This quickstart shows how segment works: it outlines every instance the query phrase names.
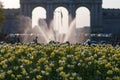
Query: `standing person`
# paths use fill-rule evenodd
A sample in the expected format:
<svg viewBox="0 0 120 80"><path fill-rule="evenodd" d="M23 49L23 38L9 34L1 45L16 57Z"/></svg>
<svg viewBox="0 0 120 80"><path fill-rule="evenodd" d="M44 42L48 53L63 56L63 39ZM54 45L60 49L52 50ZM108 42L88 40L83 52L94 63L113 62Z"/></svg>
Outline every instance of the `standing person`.
<svg viewBox="0 0 120 80"><path fill-rule="evenodd" d="M33 38L34 43L36 43L37 45L38 41L38 37L36 36L34 40Z"/></svg>
<svg viewBox="0 0 120 80"><path fill-rule="evenodd" d="M16 41L18 43L20 43L20 36L18 34Z"/></svg>

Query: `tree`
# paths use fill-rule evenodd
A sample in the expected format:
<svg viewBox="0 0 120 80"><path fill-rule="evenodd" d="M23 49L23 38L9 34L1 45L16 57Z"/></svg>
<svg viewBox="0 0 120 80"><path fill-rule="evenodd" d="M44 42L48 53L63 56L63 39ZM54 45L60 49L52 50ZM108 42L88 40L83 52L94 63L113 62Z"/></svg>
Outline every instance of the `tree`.
<svg viewBox="0 0 120 80"><path fill-rule="evenodd" d="M4 23L5 16L4 15L2 2L0 2L0 33L1 31L3 21Z"/></svg>

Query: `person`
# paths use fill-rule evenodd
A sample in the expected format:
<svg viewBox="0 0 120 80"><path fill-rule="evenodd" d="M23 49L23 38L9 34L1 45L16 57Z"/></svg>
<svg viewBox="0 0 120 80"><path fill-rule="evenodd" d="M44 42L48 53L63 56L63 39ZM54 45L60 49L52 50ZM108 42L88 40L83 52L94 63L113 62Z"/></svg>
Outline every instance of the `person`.
<svg viewBox="0 0 120 80"><path fill-rule="evenodd" d="M38 37L36 36L34 40L33 38L33 42L37 44L38 42Z"/></svg>
<svg viewBox="0 0 120 80"><path fill-rule="evenodd" d="M20 43L20 36L17 36L16 42L19 43Z"/></svg>

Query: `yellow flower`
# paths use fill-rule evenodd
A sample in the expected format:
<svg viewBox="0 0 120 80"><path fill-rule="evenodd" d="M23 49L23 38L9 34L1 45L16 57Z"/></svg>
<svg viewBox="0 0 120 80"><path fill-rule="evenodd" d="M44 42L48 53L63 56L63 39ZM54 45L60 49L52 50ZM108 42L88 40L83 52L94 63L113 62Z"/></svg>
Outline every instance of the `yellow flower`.
<svg viewBox="0 0 120 80"><path fill-rule="evenodd" d="M113 69L113 71L118 72L120 72L120 69L116 67Z"/></svg>
<svg viewBox="0 0 120 80"><path fill-rule="evenodd" d="M64 64L65 66L65 61L63 60L59 60L59 65L63 66Z"/></svg>
<svg viewBox="0 0 120 80"><path fill-rule="evenodd" d="M112 75L113 73L113 71L112 70L108 70L107 73L108 75Z"/></svg>
<svg viewBox="0 0 120 80"><path fill-rule="evenodd" d="M79 60L79 56L75 56L75 58L74 56L75 60Z"/></svg>
<svg viewBox="0 0 120 80"><path fill-rule="evenodd" d="M53 69L47 66L45 69L47 72L51 72L52 70Z"/></svg>
<svg viewBox="0 0 120 80"><path fill-rule="evenodd" d="M46 72L43 70L40 72L44 75Z"/></svg>
<svg viewBox="0 0 120 80"><path fill-rule="evenodd" d="M32 78L32 80L36 80L36 78Z"/></svg>
<svg viewBox="0 0 120 80"><path fill-rule="evenodd" d="M7 74L11 75L9 74L12 74L12 70L8 70L7 73Z"/></svg>
<svg viewBox="0 0 120 80"><path fill-rule="evenodd" d="M22 63L27 65L32 64L32 61L24 59L21 60Z"/></svg>
<svg viewBox="0 0 120 80"><path fill-rule="evenodd" d="M19 67L18 66L14 66L13 70L14 69L16 71L17 71Z"/></svg>
<svg viewBox="0 0 120 80"><path fill-rule="evenodd" d="M65 68L62 67L57 68L60 70L58 71L61 71Z"/></svg>
<svg viewBox="0 0 120 80"><path fill-rule="evenodd" d="M30 56L30 59L33 60L34 58L34 56Z"/></svg>
<svg viewBox="0 0 120 80"><path fill-rule="evenodd" d="M20 72L24 75L28 75L28 74L24 68L22 68L22 72Z"/></svg>
<svg viewBox="0 0 120 80"><path fill-rule="evenodd" d="M73 75L72 76L74 77L78 74L75 72L71 74Z"/></svg>
<svg viewBox="0 0 120 80"><path fill-rule="evenodd" d="M7 60L10 62L11 62L15 59L12 57L11 57Z"/></svg>
<svg viewBox="0 0 120 80"><path fill-rule="evenodd" d="M3 79L5 78L5 73L3 72L4 73L0 73L0 79L4 80Z"/></svg>
<svg viewBox="0 0 120 80"><path fill-rule="evenodd" d="M40 58L38 61L38 63L41 63L46 61L46 58Z"/></svg>
<svg viewBox="0 0 120 80"><path fill-rule="evenodd" d="M49 67L54 67L54 63L51 62L49 65L51 66Z"/></svg>
<svg viewBox="0 0 120 80"><path fill-rule="evenodd" d="M97 72L98 74L102 74L101 73L98 69Z"/></svg>
<svg viewBox="0 0 120 80"><path fill-rule="evenodd" d="M82 80L82 78L81 77L77 77L77 80Z"/></svg>
<svg viewBox="0 0 120 80"><path fill-rule="evenodd" d="M60 52L59 50L59 54L62 56L66 55L65 54L62 49Z"/></svg>
<svg viewBox="0 0 120 80"><path fill-rule="evenodd" d="M70 80L74 80L74 77L69 77Z"/></svg>
<svg viewBox="0 0 120 80"><path fill-rule="evenodd" d="M5 61L1 61L0 64L0 65L4 65L5 63Z"/></svg>
<svg viewBox="0 0 120 80"><path fill-rule="evenodd" d="M106 68L110 68L111 67L111 63L107 63L105 66Z"/></svg>
<svg viewBox="0 0 120 80"><path fill-rule="evenodd" d="M116 80L120 80L120 76L114 76L113 79Z"/></svg>
<svg viewBox="0 0 120 80"><path fill-rule="evenodd" d="M61 75L64 79L65 78L67 77L66 73L62 71L61 73L60 71L60 77Z"/></svg>
<svg viewBox="0 0 120 80"><path fill-rule="evenodd" d="M5 69L9 66L6 64L5 64L1 67L4 69Z"/></svg>
<svg viewBox="0 0 120 80"><path fill-rule="evenodd" d="M52 58L56 55L55 54L53 51L50 56L50 58Z"/></svg>
<svg viewBox="0 0 120 80"><path fill-rule="evenodd" d="M107 77L106 76L106 80L113 80L111 78Z"/></svg>
<svg viewBox="0 0 120 80"><path fill-rule="evenodd" d="M15 78L15 75L13 74L10 75L12 76L10 77Z"/></svg>
<svg viewBox="0 0 120 80"><path fill-rule="evenodd" d="M42 80L42 76L40 75L38 75L36 76L37 80Z"/></svg>
<svg viewBox="0 0 120 80"><path fill-rule="evenodd" d="M22 75L17 75L18 80L20 78L22 78Z"/></svg>
<svg viewBox="0 0 120 80"><path fill-rule="evenodd" d="M39 66L37 66L37 70L41 70L41 67Z"/></svg>

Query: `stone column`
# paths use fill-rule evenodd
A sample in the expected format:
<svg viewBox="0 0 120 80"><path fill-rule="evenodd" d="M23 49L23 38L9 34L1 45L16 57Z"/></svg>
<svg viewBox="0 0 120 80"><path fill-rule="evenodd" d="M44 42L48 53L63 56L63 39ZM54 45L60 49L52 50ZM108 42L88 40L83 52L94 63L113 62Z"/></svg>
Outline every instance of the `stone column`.
<svg viewBox="0 0 120 80"><path fill-rule="evenodd" d="M29 3L27 8L28 10L27 14L28 12L28 16L32 18L32 13L30 4Z"/></svg>
<svg viewBox="0 0 120 80"><path fill-rule="evenodd" d="M92 28L95 24L95 17L94 6L92 4L91 11L91 16L90 14L91 20L91 26Z"/></svg>
<svg viewBox="0 0 120 80"><path fill-rule="evenodd" d="M23 15L23 4L20 4L20 15Z"/></svg>
<svg viewBox="0 0 120 80"><path fill-rule="evenodd" d="M69 4L69 10L68 8L69 12L69 15L68 13L69 19L69 27L71 23L73 20L74 20L76 15L75 6L74 4Z"/></svg>
<svg viewBox="0 0 120 80"><path fill-rule="evenodd" d="M91 24L92 32L99 33L101 32L102 26L102 19L101 12L102 14L101 7L97 4L96 4L92 6L91 11Z"/></svg>
<svg viewBox="0 0 120 80"><path fill-rule="evenodd" d="M24 4L24 16L27 16L27 6L28 5Z"/></svg>
<svg viewBox="0 0 120 80"><path fill-rule="evenodd" d="M95 15L95 26L98 26L98 16L99 18L98 11L98 7L96 3L94 7Z"/></svg>
<svg viewBox="0 0 120 80"><path fill-rule="evenodd" d="M102 16L103 18L102 14L103 16L102 11L102 5L98 5L99 7L98 8L98 12L99 20L98 18L99 22L98 20L99 23L98 23L102 28Z"/></svg>
<svg viewBox="0 0 120 80"><path fill-rule="evenodd" d="M51 22L53 19L53 7L52 3L47 4L47 8L46 6L47 10L46 8L47 14L47 23L49 27L51 23Z"/></svg>
<svg viewBox="0 0 120 80"><path fill-rule="evenodd" d="M32 17L31 5L29 4L25 4L20 7L22 8L20 12L21 12L21 14L28 17Z"/></svg>
<svg viewBox="0 0 120 80"><path fill-rule="evenodd" d="M100 34L102 30L102 24L101 20L102 16L102 7L98 4L96 4L95 9L96 12L94 13L96 14L95 17L95 22L96 24L95 25L97 29L97 30Z"/></svg>

